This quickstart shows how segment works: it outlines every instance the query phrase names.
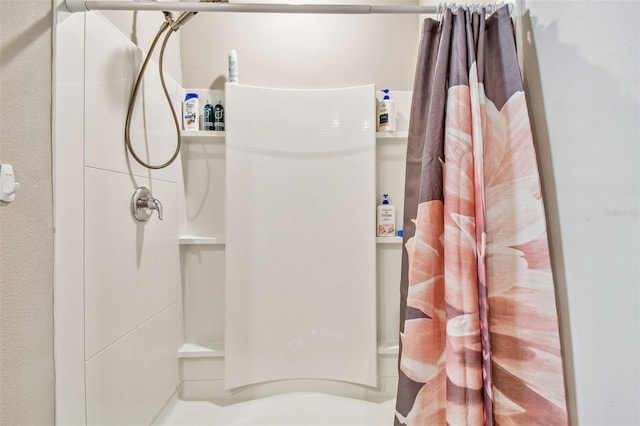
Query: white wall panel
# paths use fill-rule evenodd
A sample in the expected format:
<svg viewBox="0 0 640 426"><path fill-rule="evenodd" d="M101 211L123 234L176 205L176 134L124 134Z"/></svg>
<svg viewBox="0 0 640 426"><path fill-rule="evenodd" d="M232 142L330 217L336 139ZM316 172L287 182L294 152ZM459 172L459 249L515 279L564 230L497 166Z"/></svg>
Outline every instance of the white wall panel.
<svg viewBox="0 0 640 426"><path fill-rule="evenodd" d="M156 33L165 19L164 14L160 11L146 11L142 13L134 11L100 11L104 16L120 30L120 32L129 38L146 54ZM172 35L165 51L165 71L175 78L179 83L182 79L181 74L180 43L181 31L177 31ZM153 55L154 61L158 62L160 50L160 46L157 46Z"/></svg>
<svg viewBox="0 0 640 426"><path fill-rule="evenodd" d="M380 345L388 345L397 344L399 337L399 326L398 322L400 306L400 291L399 291L401 272L401 260L402 252L400 248L401 243L396 244L378 244L377 253L376 271L377 275L377 329L378 341Z"/></svg>
<svg viewBox="0 0 640 426"><path fill-rule="evenodd" d="M150 424L159 411L175 392L177 380L177 362L175 349L176 329L176 305L172 305L88 361L86 365L87 385L87 424L92 425L136 426Z"/></svg>
<svg viewBox="0 0 640 426"><path fill-rule="evenodd" d="M132 88L142 60L142 53L127 37L117 31L115 27L99 14L89 13L87 17L85 68L86 75L85 118L86 148L86 164L93 167L127 173L131 170L135 175L176 181L176 169L173 165L161 170L149 171L141 166L132 158L125 155L124 134L126 115ZM175 151L177 137L173 119L160 83L157 64L150 62L147 68L143 85L139 91L131 128L131 139L138 155L146 161L156 165L168 160ZM179 124L181 113L180 99L182 92L175 81L169 76L165 75L169 93L173 97Z"/></svg>
<svg viewBox="0 0 640 426"><path fill-rule="evenodd" d="M223 138L213 140L201 137L184 137L184 143L181 156L182 157L183 185L186 196L183 208L185 221L183 228L186 235L202 236L207 237L224 236L225 228L225 144Z"/></svg>
<svg viewBox="0 0 640 426"><path fill-rule="evenodd" d="M227 198L226 238L225 387L230 388L272 380L311 378L341 380L375 386L377 382L376 372L375 209L375 160L374 87L368 86L329 90L281 90L228 84L226 98L229 109L226 144Z"/></svg>
<svg viewBox="0 0 640 426"><path fill-rule="evenodd" d="M181 247L183 295L184 301L184 316L185 338L188 342L201 344L220 343L224 341L225 289L225 251L222 245L195 245Z"/></svg>
<svg viewBox="0 0 640 426"><path fill-rule="evenodd" d="M159 180L149 181L139 178L135 185L129 175L86 167L85 176L85 278L86 356L90 357L139 325L176 300L176 288L179 278L179 257L177 241L176 184ZM130 197L137 184L150 187L154 196L162 202L164 210L164 220L159 220L156 214L145 224L136 224L130 214Z"/></svg>
<svg viewBox="0 0 640 426"><path fill-rule="evenodd" d="M56 419L59 424L148 424L175 390L177 382L177 328L176 291L179 280L179 254L177 242L177 189L175 168L151 173L136 165L128 167L123 144L123 131L129 94L141 55L129 40L97 12L84 14L59 14L58 41L55 166L56 244L56 369L57 376ZM172 153L175 145L175 131L164 98L158 82L157 64L151 63L149 69L151 79L140 93L137 107L138 115L132 133L142 143L141 128L145 127L152 161ZM130 215L130 196L137 185L147 185L164 206L164 221L159 221L155 213L148 225L137 225ZM178 104L183 90L167 75L169 87ZM147 148L139 144L138 149L144 154Z"/></svg>

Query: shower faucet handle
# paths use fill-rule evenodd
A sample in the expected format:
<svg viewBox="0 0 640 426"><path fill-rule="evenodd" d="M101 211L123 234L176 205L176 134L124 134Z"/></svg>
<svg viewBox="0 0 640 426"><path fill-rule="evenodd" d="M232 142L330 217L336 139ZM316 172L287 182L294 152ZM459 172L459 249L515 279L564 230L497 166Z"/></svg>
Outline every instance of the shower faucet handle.
<svg viewBox="0 0 640 426"><path fill-rule="evenodd" d="M158 212L158 217L161 221L163 218L163 210L161 202L156 198L153 197L150 190L146 187L138 187L131 196L131 213L133 218L138 222L147 222L151 217L154 210Z"/></svg>
<svg viewBox="0 0 640 426"><path fill-rule="evenodd" d="M163 221L162 209L162 205L160 201L157 199L152 197L147 199L147 203L146 207L152 210L156 210L158 214L158 218Z"/></svg>

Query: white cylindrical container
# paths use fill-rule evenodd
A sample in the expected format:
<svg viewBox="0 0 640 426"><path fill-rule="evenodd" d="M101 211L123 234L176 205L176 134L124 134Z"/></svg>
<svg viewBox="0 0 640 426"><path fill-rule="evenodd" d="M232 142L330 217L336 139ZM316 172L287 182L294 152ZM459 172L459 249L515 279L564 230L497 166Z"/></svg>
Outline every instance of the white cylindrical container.
<svg viewBox="0 0 640 426"><path fill-rule="evenodd" d="M388 237L396 235L395 226L395 207L389 203L388 194L383 194L384 200L381 205L377 206L377 236L382 237Z"/></svg>
<svg viewBox="0 0 640 426"><path fill-rule="evenodd" d="M229 83L238 83L238 62L237 53L235 50L231 50L228 55L228 57Z"/></svg>
<svg viewBox="0 0 640 426"><path fill-rule="evenodd" d="M185 97L185 101L183 103L183 126L185 131L195 131L199 130L199 119L198 115L199 109L199 99L197 93L187 93Z"/></svg>
<svg viewBox="0 0 640 426"><path fill-rule="evenodd" d="M383 132L394 132L396 128L396 120L395 101L390 100L388 93L389 93L389 89L382 90L385 94L383 99L380 103L379 106L377 123L378 125L378 131Z"/></svg>

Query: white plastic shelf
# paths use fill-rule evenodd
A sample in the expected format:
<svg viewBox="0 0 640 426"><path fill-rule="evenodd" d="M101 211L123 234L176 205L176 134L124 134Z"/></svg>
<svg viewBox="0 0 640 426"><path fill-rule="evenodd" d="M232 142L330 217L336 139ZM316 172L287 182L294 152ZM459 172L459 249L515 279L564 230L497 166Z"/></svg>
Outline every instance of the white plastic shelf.
<svg viewBox="0 0 640 426"><path fill-rule="evenodd" d="M376 132L376 139L380 140L387 139L404 139L408 138L408 131L398 131L394 132Z"/></svg>
<svg viewBox="0 0 640 426"><path fill-rule="evenodd" d="M213 142L224 142L225 136L225 131L207 131L201 130L193 131L181 131L182 138L187 139L209 140Z"/></svg>
<svg viewBox="0 0 640 426"><path fill-rule="evenodd" d="M220 343L197 344L191 343L184 343L178 350L178 358L221 358L225 356L224 345Z"/></svg>
<svg viewBox="0 0 640 426"><path fill-rule="evenodd" d="M397 356L399 353L399 344L396 342L381 342L378 346L378 355L386 355Z"/></svg>
<svg viewBox="0 0 640 426"><path fill-rule="evenodd" d="M208 343L202 344L188 343L184 343L178 350L177 354L178 358L224 358L225 354L224 347L224 343ZM397 342L383 342L378 345L377 351L378 355L385 355L396 356L399 352L399 346Z"/></svg>
<svg viewBox="0 0 640 426"><path fill-rule="evenodd" d="M179 245L224 245L225 241L224 237L217 236L217 237L188 236L187 236L180 236L179 239Z"/></svg>
<svg viewBox="0 0 640 426"><path fill-rule="evenodd" d="M181 136L186 139L196 139L200 140L204 139L208 139L212 141L224 142L225 137L226 133L223 131L207 131L200 130L196 131L181 131ZM396 132L376 132L376 139L380 140L405 139L408 138L408 131L398 131Z"/></svg>
<svg viewBox="0 0 640 426"><path fill-rule="evenodd" d="M178 238L179 242L179 245L225 245L225 238L220 236L214 237L190 236L182 236ZM403 239L402 237L376 237L376 244L401 244Z"/></svg>
<svg viewBox="0 0 640 426"><path fill-rule="evenodd" d="M376 237L376 242L379 244L401 244L403 240L403 237L395 236L393 237Z"/></svg>

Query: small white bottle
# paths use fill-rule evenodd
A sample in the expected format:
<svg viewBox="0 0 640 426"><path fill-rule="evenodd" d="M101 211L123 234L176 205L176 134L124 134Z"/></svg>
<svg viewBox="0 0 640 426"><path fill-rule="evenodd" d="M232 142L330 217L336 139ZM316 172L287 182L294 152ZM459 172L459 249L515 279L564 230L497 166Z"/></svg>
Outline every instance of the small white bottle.
<svg viewBox="0 0 640 426"><path fill-rule="evenodd" d="M198 115L199 109L199 101L198 94L194 93L187 93L183 105L183 126L185 131L195 131L199 130L199 119Z"/></svg>
<svg viewBox="0 0 640 426"><path fill-rule="evenodd" d="M229 79L229 83L238 83L238 59L236 50L231 50L228 55L228 63Z"/></svg>
<svg viewBox="0 0 640 426"><path fill-rule="evenodd" d="M383 132L391 132L395 131L396 125L396 120L395 101L391 100L388 94L390 89L384 89L381 91L385 93L382 102L381 100L379 104L377 124L378 124L378 131Z"/></svg>
<svg viewBox="0 0 640 426"><path fill-rule="evenodd" d="M377 236L382 237L388 237L395 236L395 207L389 203L388 194L383 194L384 199L381 205L377 206Z"/></svg>

